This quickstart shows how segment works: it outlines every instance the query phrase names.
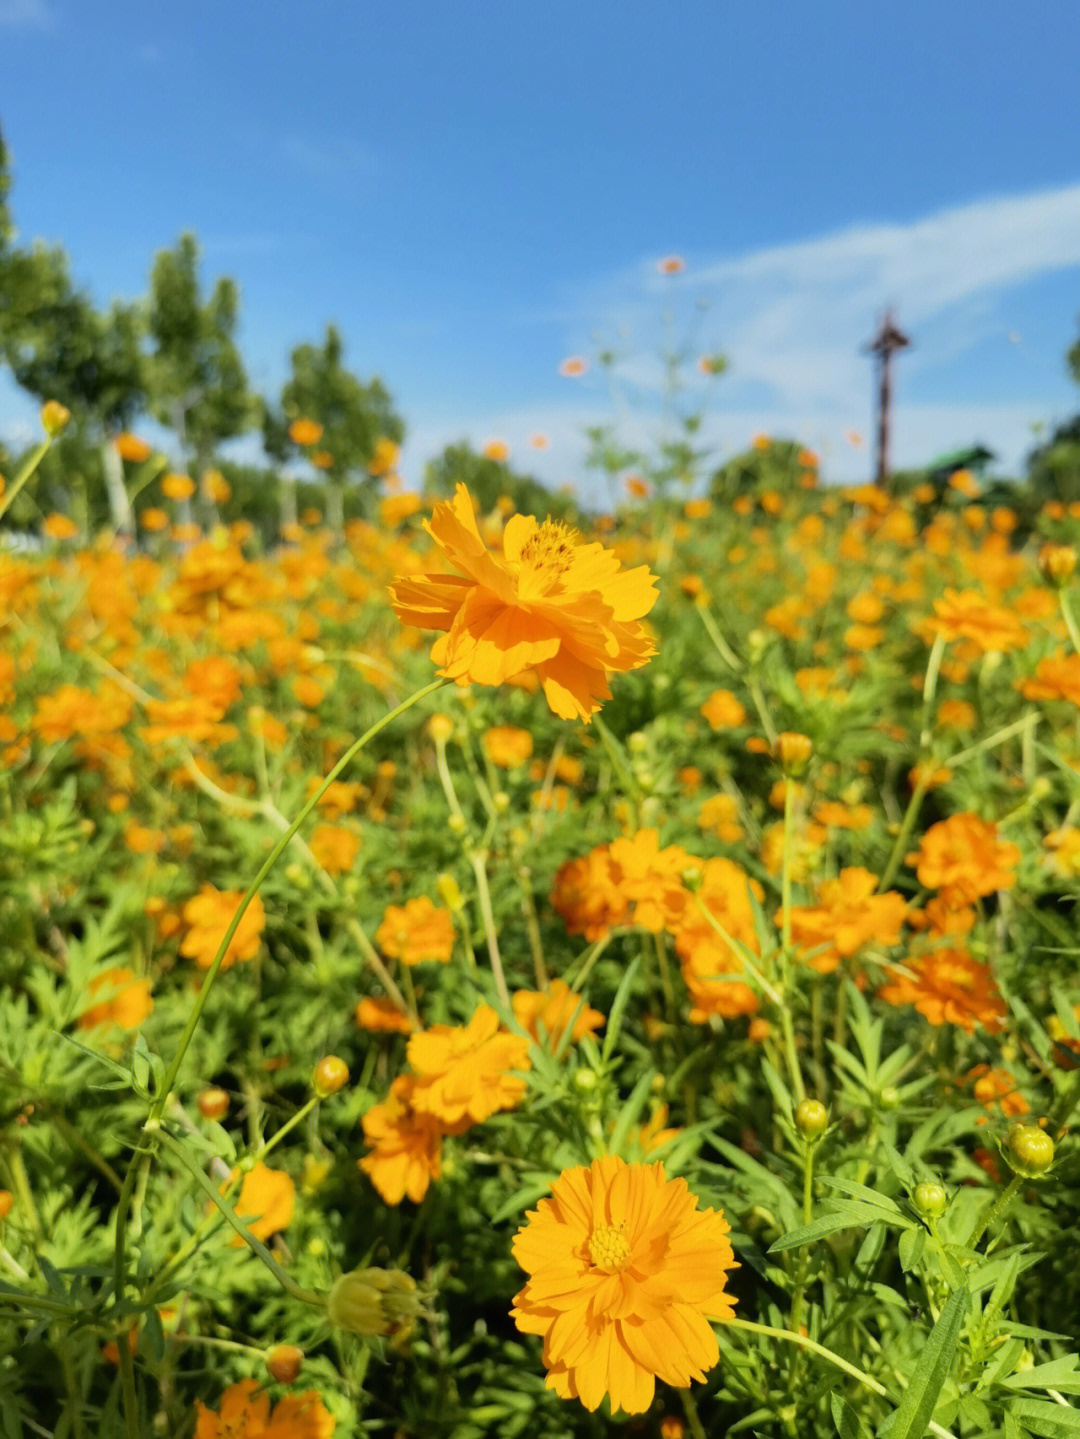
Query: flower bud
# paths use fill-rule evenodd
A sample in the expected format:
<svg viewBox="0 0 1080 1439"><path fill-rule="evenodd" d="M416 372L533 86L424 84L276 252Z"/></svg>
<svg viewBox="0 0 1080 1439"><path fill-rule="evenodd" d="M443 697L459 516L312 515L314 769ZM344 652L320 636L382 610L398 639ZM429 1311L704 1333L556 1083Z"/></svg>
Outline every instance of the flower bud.
<svg viewBox="0 0 1080 1439"><path fill-rule="evenodd" d="M597 1074L590 1068L582 1067L574 1071L573 1082L576 1089L583 1093L590 1093L595 1090L599 1082Z"/></svg>
<svg viewBox="0 0 1080 1439"><path fill-rule="evenodd" d="M455 877L448 873L441 873L436 879L436 888L445 906L454 914L460 913L464 907L464 899L459 885Z"/></svg>
<svg viewBox="0 0 1080 1439"><path fill-rule="evenodd" d="M288 1384L294 1383L300 1373L304 1359L303 1351L296 1346L288 1344L278 1344L266 1352L265 1360L268 1371L273 1379L281 1383Z"/></svg>
<svg viewBox="0 0 1080 1439"><path fill-rule="evenodd" d="M205 1089L198 1095L197 1104L201 1115L208 1120L218 1121L226 1115L230 1106L230 1097L224 1089L216 1086Z"/></svg>
<svg viewBox="0 0 1080 1439"><path fill-rule="evenodd" d="M823 1103L815 1099L803 1099L796 1108L794 1114L795 1125L806 1138L816 1139L824 1132L828 1124L828 1113Z"/></svg>
<svg viewBox="0 0 1080 1439"><path fill-rule="evenodd" d="M801 733L785 731L779 734L773 746L773 757L786 777L796 778L805 774L814 751L813 741L807 736Z"/></svg>
<svg viewBox="0 0 1080 1439"><path fill-rule="evenodd" d="M1077 553L1074 546L1052 543L1042 545L1038 555L1038 564L1041 574L1048 584L1057 589L1064 588L1072 577L1077 567Z"/></svg>
<svg viewBox="0 0 1080 1439"><path fill-rule="evenodd" d="M344 1061L335 1055L322 1057L315 1067L312 1077L312 1084L320 1098L325 1098L337 1092L347 1084L349 1079L349 1070Z"/></svg>
<svg viewBox="0 0 1080 1439"><path fill-rule="evenodd" d="M310 1194L314 1194L322 1187L332 1170L333 1164L331 1160L318 1158L314 1155L309 1153L304 1156L302 1163L301 1185L304 1192Z"/></svg>
<svg viewBox="0 0 1080 1439"><path fill-rule="evenodd" d="M332 1323L339 1328L367 1337L391 1334L411 1324L420 1311L421 1303L415 1280L402 1271L374 1267L354 1271L340 1276L327 1296L327 1312Z"/></svg>
<svg viewBox="0 0 1080 1439"><path fill-rule="evenodd" d="M67 407L55 400L49 400L42 407L40 416L42 425L50 438L55 438L61 434L71 420L71 414Z"/></svg>
<svg viewBox="0 0 1080 1439"><path fill-rule="evenodd" d="M917 1185L912 1195L912 1201L919 1214L926 1218L936 1219L944 1213L948 1203L948 1194L941 1184L933 1181L924 1181Z"/></svg>
<svg viewBox="0 0 1080 1439"><path fill-rule="evenodd" d="M462 814L453 813L448 817L447 826L450 832L456 835L464 833L466 826L466 820Z"/></svg>
<svg viewBox="0 0 1080 1439"><path fill-rule="evenodd" d="M492 798L493 805L497 813L504 813L511 807L511 799L508 793L502 790L495 792Z"/></svg>
<svg viewBox="0 0 1080 1439"><path fill-rule="evenodd" d="M1006 1158L1015 1173L1031 1178L1042 1176L1050 1167L1054 1159L1055 1145L1050 1135L1035 1125L1016 1125L1010 1130L1006 1146Z"/></svg>
<svg viewBox="0 0 1080 1439"><path fill-rule="evenodd" d="M684 869L681 873L681 880L684 887L692 893L697 893L702 887L704 877L700 866L692 865Z"/></svg>
<svg viewBox="0 0 1080 1439"><path fill-rule="evenodd" d="M440 713L432 716L428 723L428 730L433 740L440 744L449 740L453 733L454 725L449 716Z"/></svg>

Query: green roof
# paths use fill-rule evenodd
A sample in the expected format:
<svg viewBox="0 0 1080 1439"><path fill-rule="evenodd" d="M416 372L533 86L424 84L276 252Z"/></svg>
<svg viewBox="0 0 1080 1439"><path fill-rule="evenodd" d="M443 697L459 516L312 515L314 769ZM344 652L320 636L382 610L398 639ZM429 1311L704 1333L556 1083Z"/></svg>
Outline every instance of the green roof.
<svg viewBox="0 0 1080 1439"><path fill-rule="evenodd" d="M995 453L980 444L945 453L930 461L925 467L928 472L953 471L963 468L978 467L995 458Z"/></svg>

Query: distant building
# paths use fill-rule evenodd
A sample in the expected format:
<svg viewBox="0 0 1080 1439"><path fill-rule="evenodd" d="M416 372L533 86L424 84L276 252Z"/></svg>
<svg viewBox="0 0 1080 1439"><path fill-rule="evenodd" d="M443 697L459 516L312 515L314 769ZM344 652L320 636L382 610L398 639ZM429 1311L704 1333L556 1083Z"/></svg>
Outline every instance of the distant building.
<svg viewBox="0 0 1080 1439"><path fill-rule="evenodd" d="M982 479L988 466L996 457L995 453L980 444L942 454L929 462L925 467L926 477L940 487L946 485L952 476L960 471L970 471L977 479Z"/></svg>

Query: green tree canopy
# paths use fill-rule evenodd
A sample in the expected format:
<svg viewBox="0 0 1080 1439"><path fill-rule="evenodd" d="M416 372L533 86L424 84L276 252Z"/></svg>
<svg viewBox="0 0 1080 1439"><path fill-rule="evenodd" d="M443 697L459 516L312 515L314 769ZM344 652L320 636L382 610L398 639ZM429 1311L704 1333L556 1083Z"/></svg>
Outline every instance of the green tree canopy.
<svg viewBox="0 0 1080 1439"><path fill-rule="evenodd" d="M239 313L239 291L233 279L220 277L208 299L203 296L199 273L199 247L193 234L184 233L173 250L159 250L152 269L148 310L148 330L151 346L148 367L151 411L158 420L174 429L185 451L199 472L208 466L218 445L250 428L258 419L258 404L249 389L246 372L235 337Z"/></svg>
<svg viewBox="0 0 1080 1439"><path fill-rule="evenodd" d="M578 510L572 495L554 493L533 477L515 472L504 462L479 454L463 441L446 447L440 456L428 463L425 473L425 490L433 495L449 499L459 483L464 483L481 511L493 510L502 496L509 498L516 513L569 520L574 518Z"/></svg>
<svg viewBox="0 0 1080 1439"><path fill-rule="evenodd" d="M340 529L343 515L345 485L349 480L365 475L380 439L388 439L400 445L405 433L404 423L394 410L391 396L378 377L363 384L343 363L344 346L340 335L334 325L328 325L322 347L309 343L298 346L291 352L291 376L281 391L281 410L288 423L302 418L314 421L323 427L317 450L328 459L324 471L328 484L328 521L332 528ZM275 439L271 420L270 439ZM264 424L264 444L268 433Z"/></svg>

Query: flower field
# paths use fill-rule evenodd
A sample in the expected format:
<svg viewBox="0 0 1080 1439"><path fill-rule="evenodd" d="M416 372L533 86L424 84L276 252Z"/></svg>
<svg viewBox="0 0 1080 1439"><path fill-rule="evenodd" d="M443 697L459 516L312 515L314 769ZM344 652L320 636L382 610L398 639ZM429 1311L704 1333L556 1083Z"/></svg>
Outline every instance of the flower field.
<svg viewBox="0 0 1080 1439"><path fill-rule="evenodd" d="M387 493L377 522L295 528L290 543L259 553L245 525L175 538L168 518L187 497L160 490L161 527L135 548L53 527L39 552L0 548L0 935L0 1434L5 1439L244 1439L754 1435L844 1439L1080 1435L1080 1164L1074 1128L1080 1118L1080 635L1072 610L1075 514L1048 505L1022 537L1016 515L956 485L939 505L817 485L810 460L802 486L716 501L656 499L570 523L477 506L463 485L448 501Z"/></svg>

